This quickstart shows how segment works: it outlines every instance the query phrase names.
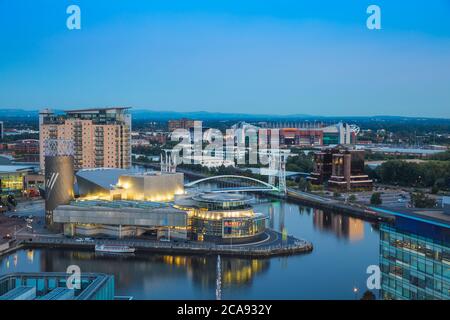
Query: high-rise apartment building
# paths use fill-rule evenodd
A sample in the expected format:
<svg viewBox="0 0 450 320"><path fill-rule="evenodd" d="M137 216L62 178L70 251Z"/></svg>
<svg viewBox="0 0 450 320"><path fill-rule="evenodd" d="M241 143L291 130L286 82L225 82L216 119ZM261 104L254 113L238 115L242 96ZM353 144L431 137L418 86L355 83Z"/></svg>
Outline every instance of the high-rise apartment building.
<svg viewBox="0 0 450 320"><path fill-rule="evenodd" d="M47 109L40 112L39 122L40 132L40 164L41 170L44 170L44 149L45 141L50 139L73 140L74 168L77 169L105 167L110 168L129 168L131 164L131 117L127 107L112 107L110 108L88 109L74 110L66 111L65 114L57 114Z"/></svg>

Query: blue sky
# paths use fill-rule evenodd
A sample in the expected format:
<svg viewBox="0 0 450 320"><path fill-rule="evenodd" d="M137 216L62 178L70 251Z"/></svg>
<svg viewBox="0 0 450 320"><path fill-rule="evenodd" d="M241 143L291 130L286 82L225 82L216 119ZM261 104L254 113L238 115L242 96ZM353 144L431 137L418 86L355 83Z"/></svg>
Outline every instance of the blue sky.
<svg viewBox="0 0 450 320"><path fill-rule="evenodd" d="M66 108L123 105L154 110L231 112L279 114L348 115L395 115L441 117L450 118L450 0L409 1L355 0L330 1L270 0L78 0L0 0L0 108ZM371 4L380 5L382 12L382 30L371 31L366 28L366 8ZM81 7L82 30L66 29L66 7L75 3Z"/></svg>

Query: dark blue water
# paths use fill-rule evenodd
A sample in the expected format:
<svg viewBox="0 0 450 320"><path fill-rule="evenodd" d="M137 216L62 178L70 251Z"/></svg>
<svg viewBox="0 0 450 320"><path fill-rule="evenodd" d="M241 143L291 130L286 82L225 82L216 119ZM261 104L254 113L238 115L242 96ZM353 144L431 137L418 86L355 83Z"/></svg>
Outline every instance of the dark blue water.
<svg viewBox="0 0 450 320"><path fill-rule="evenodd" d="M370 223L343 215L335 214L279 200L255 205L255 211L264 213L271 217L269 225L280 232L284 227L289 234L312 241L314 248L313 253L267 259L244 259L221 257L222 299L358 299L366 289L366 270L369 265L377 265L379 261L379 234L376 227ZM116 283L116 295L130 295L138 299L216 299L217 256L173 256L152 254L138 255L129 258L105 256L100 256L92 252L48 249L30 250L22 250L0 259L0 274L21 271L65 271L68 265L76 264L85 272L100 272L114 274ZM353 290L356 286L358 290L356 296Z"/></svg>

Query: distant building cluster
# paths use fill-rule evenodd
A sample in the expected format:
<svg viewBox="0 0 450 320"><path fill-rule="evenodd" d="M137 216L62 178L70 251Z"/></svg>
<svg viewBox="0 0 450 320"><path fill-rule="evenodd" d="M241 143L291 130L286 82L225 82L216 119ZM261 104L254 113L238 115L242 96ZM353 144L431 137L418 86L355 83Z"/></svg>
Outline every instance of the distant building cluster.
<svg viewBox="0 0 450 320"><path fill-rule="evenodd" d="M202 127L203 123L202 121L197 120L193 120L185 118L180 119L170 120L168 122L168 128L169 132L171 132L177 129L184 129L188 130L195 127Z"/></svg>
<svg viewBox="0 0 450 320"><path fill-rule="evenodd" d="M40 144L39 140L33 139L25 139L19 140L13 142L5 143L0 143L0 153L5 154L11 155L14 159L19 160L23 162L38 162L39 160L40 148Z"/></svg>

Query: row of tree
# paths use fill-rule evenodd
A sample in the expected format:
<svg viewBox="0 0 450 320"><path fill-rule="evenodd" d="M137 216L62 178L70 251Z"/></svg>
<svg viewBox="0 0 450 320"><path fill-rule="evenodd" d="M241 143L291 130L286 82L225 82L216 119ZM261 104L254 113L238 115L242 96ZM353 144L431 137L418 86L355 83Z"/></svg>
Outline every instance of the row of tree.
<svg viewBox="0 0 450 320"><path fill-rule="evenodd" d="M395 185L410 187L428 187L432 188L436 191L450 189L450 161L429 161L417 163L395 160L385 162L374 170L367 167L367 172L372 179L381 183Z"/></svg>

